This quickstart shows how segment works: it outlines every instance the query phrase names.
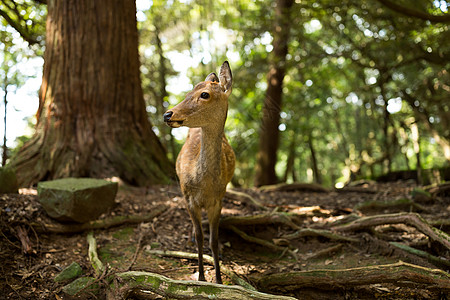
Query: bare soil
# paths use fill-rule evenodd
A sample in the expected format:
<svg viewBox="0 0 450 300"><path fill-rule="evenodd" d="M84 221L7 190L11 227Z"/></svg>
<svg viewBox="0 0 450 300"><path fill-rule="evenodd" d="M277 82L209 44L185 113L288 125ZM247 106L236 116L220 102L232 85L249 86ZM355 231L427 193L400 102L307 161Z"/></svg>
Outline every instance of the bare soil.
<svg viewBox="0 0 450 300"><path fill-rule="evenodd" d="M55 224L40 206L35 189L22 189L19 194L0 195L0 224L1 228L0 247L0 299L105 299L107 283L103 280L98 282L103 289L96 293L81 293L75 296L66 295L61 289L68 282L56 283L53 278L74 261L82 266L83 276L90 275L95 276L87 255L88 247L86 239L87 232L68 234L43 233L36 224ZM290 241L290 247L298 255L297 260L287 254L244 240L229 229L220 229L220 243L223 263L248 282L258 287L258 280L265 275L299 270L342 269L387 264L403 261L428 268L440 268L449 273L449 267L435 265L428 260L393 247L389 242L399 242L425 251L448 261L450 255L414 228L401 224L380 226L375 229L347 234L360 240L356 243L344 243L334 251L325 251L337 243L322 237L305 237ZM146 215L159 206L166 206L167 210L148 222L94 231L100 260L109 267L109 273L130 270L142 270L161 274L174 279L196 280L198 273L196 260L163 257L147 254L149 249L173 250L196 253L196 247L192 240L192 226L179 190L176 186L154 186L147 188L136 188L121 185L117 198L117 206L99 219L106 219L115 216ZM428 199L417 208L412 206L375 207L360 211L354 210L355 206L368 201L390 202L400 199L411 199L411 191L417 186L411 180L391 183L365 183L360 185L358 190L343 192L332 191L324 193L301 190L293 191L263 191L255 189L239 189L255 198L271 210L294 213L301 212L303 207L320 206L316 213L300 213L295 223L303 228L325 228L329 224L354 214L358 216L416 210L427 220L448 220L450 215L450 195L442 194L432 200ZM341 287L334 290L322 291L304 289L276 292L302 299L449 299L448 293L418 285L398 286L394 281L385 283L354 287ZM239 227L249 235L278 243L278 238L294 231L283 224L264 224ZM248 216L262 213L257 207L239 200L224 198L222 216ZM206 263L206 277L211 283L214 279L214 268ZM24 248L19 237L19 231L25 232L29 240L28 248ZM205 254L210 254L208 247L208 234L205 225ZM225 276L223 284L231 284L230 279ZM442 225L440 229L448 233L449 229Z"/></svg>

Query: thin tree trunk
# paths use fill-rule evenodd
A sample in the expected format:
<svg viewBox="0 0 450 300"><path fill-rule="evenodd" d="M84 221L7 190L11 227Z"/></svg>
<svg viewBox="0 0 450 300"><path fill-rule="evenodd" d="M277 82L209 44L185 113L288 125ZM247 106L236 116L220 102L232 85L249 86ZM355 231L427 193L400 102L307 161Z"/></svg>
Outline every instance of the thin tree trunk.
<svg viewBox="0 0 450 300"><path fill-rule="evenodd" d="M262 120L260 130L259 149L257 155L257 164L256 164L254 185L259 186L277 183L277 177L275 171L275 166L277 159L277 153L279 142L279 124L282 100L282 91L283 81L286 70L286 56L288 52L288 43L290 27L290 11L294 1L292 0L277 0L275 10L275 18L273 36L273 50L271 58L271 64L268 76L268 84L262 114Z"/></svg>
<svg viewBox="0 0 450 300"><path fill-rule="evenodd" d="M308 143L311 154L311 158L312 168L314 176L314 181L319 184L322 184L322 181L320 173L317 162L316 153L315 149L313 145L313 140L311 132L309 135Z"/></svg>
<svg viewBox="0 0 450 300"><path fill-rule="evenodd" d="M5 75L4 95L4 132L2 150L2 166L5 166L8 158L7 149L8 151L6 143L7 141L7 102L8 104L7 97L8 92L7 90L8 86L7 81L7 76Z"/></svg>
<svg viewBox="0 0 450 300"><path fill-rule="evenodd" d="M162 46L162 42L160 38L160 30L158 24L154 24L155 28L156 50L158 56L159 62L158 69L159 89L157 97L158 102L157 109L158 115L162 115L167 109L164 104L168 95L166 88L167 84L166 79L167 74L166 61L163 50ZM161 133L162 142L166 148L172 155L173 161L177 156L175 146L174 139L171 133L171 128L161 121L160 124L159 129Z"/></svg>
<svg viewBox="0 0 450 300"><path fill-rule="evenodd" d="M168 182L174 174L174 167L168 160L164 149L152 130L146 114L139 74L138 35L136 25L136 10L134 0L109 0L100 2L85 0L69 1L56 0L48 2L47 33L43 80L40 91L40 100L35 134L13 159L11 163L16 169L20 186L27 186L43 180L65 177L95 177L118 176L128 183L139 185Z"/></svg>
<svg viewBox="0 0 450 300"><path fill-rule="evenodd" d="M387 111L388 102L385 91L384 86L384 82L380 81L379 87L380 87L382 97L384 102L383 113L383 127L385 155L384 166L385 170L382 170L386 173L390 172L392 168L391 147L389 136L389 118L390 118L388 110Z"/></svg>
<svg viewBox="0 0 450 300"><path fill-rule="evenodd" d="M413 146L414 152L416 156L416 164L417 180L418 184L422 185L422 172L420 155L420 138L418 126L416 122L417 121L413 121L410 126L412 135Z"/></svg>
<svg viewBox="0 0 450 300"><path fill-rule="evenodd" d="M446 160L450 162L450 141L439 133L434 127L430 120L429 115L426 110L422 107L420 108L414 105L415 99L405 91L403 91L403 95L405 100L407 101L411 108L415 113L418 119L420 119L427 129L432 135L435 141L442 147Z"/></svg>
<svg viewBox="0 0 450 300"><path fill-rule="evenodd" d="M296 155L296 140L297 136L295 132L292 134L292 138L290 143L289 148L288 158L286 162L285 174L284 175L283 182L287 182L289 174L293 174L295 173L294 168L295 159ZM295 180L294 175L292 178L294 182Z"/></svg>

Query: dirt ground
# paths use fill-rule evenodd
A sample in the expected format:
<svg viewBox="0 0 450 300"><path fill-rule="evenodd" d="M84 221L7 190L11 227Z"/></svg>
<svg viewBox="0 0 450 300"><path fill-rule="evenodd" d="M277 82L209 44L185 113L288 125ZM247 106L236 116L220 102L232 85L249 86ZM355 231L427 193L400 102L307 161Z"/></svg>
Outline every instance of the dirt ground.
<svg viewBox="0 0 450 300"><path fill-rule="evenodd" d="M390 264L401 261L432 269L440 268L448 273L450 268L394 247L389 242L402 243L430 253L448 263L450 256L448 250L441 249L426 236L412 227L401 224L381 226L356 232L342 232L343 235L356 238L357 242L334 242L322 236L308 236L286 241L283 237L295 231L284 224L269 223L238 227L249 235L289 248L297 257L247 241L228 228L220 228L221 257L224 265L231 269L242 278L262 290L258 283L263 276L285 272L327 269L331 270ZM54 282L54 277L74 261L82 266L83 276L90 275L95 276L88 257L87 231L69 234L49 233L39 229L42 224L55 224L40 206L35 189L22 189L19 194L0 195L0 224L1 228L0 247L0 299L106 299L102 289L97 293L80 293L74 297L66 294L61 290L67 282ZM164 206L163 212L151 220L138 224L128 224L94 231L100 260L109 267L108 273L130 270L140 270L161 274L173 279L194 280L198 277L197 261L184 258L161 257L147 252L152 249L180 251L196 253L196 247L192 240L192 226L177 186L155 186L148 188L135 188L122 185L116 198L117 206L99 219L106 219L116 216L136 216L149 214L159 207ZM448 220L450 215L450 195L444 193L430 199L421 200L420 205L404 204L382 206L372 205L360 210L354 208L368 201L396 203L400 199L412 199L411 193L416 186L411 180L391 183L366 182L346 191L319 192L301 188L293 191L266 191L254 189L238 189L261 202L270 212L277 211L296 215L295 224L302 228L326 229L334 222L353 216L362 216L416 211L428 221ZM448 290L438 290L428 286L414 283L401 285L391 282L353 286L344 286L331 290L304 288L286 290L280 288L271 292L288 295L301 299L449 299L450 281ZM223 202L222 217L235 216L249 216L263 213L258 207L235 197L226 197ZM19 237L21 232L28 236L30 242L25 254ZM214 268L206 263L206 278L211 283L214 278ZM209 236L205 225L205 254L211 254L207 243ZM449 233L448 222L438 227L445 232ZM104 279L97 282L103 289L108 285ZM230 278L224 275L224 284L232 284Z"/></svg>

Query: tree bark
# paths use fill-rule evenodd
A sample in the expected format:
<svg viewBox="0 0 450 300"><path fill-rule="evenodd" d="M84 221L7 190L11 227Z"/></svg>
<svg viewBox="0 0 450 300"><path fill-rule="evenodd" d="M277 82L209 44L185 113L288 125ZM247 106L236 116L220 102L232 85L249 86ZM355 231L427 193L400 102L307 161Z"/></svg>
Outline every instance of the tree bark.
<svg viewBox="0 0 450 300"><path fill-rule="evenodd" d="M47 33L43 79L40 91L36 130L31 139L12 160L11 165L16 169L20 186L29 186L39 181L65 177L101 177L118 176L128 183L138 185L168 182L174 174L174 168L167 158L165 151L158 139L151 129L151 125L147 118L139 76L138 36L135 17L136 9L134 1L109 0L101 2L85 0L69 1L56 0L48 2Z"/></svg>
<svg viewBox="0 0 450 300"><path fill-rule="evenodd" d="M290 10L294 2L293 0L277 0L275 10L275 18L273 34L273 49L271 65L268 75L268 84L263 109L263 113L260 131L259 148L257 156L254 185L259 186L277 183L277 177L275 171L275 166L277 159L277 152L279 141L279 129L278 129L280 117L282 98L282 89L286 68L286 56L288 52L288 43L290 27Z"/></svg>

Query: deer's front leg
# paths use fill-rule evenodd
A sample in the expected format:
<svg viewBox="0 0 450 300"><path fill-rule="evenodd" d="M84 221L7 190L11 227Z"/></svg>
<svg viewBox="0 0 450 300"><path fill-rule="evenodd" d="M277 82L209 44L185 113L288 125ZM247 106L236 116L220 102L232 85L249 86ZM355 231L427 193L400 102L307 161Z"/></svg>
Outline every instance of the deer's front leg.
<svg viewBox="0 0 450 300"><path fill-rule="evenodd" d="M201 209L198 208L196 209L192 207L188 204L188 211L194 227L195 237L197 245L198 255L198 261L199 275L198 280L201 281L206 281L205 279L203 261L203 241L204 239L202 226L201 221Z"/></svg>
<svg viewBox="0 0 450 300"><path fill-rule="evenodd" d="M219 256L218 238L219 232L219 224L221 212L221 198L214 207L208 210L208 214L210 234L210 247L213 255L216 281L217 283L221 284L222 282L220 269Z"/></svg>

